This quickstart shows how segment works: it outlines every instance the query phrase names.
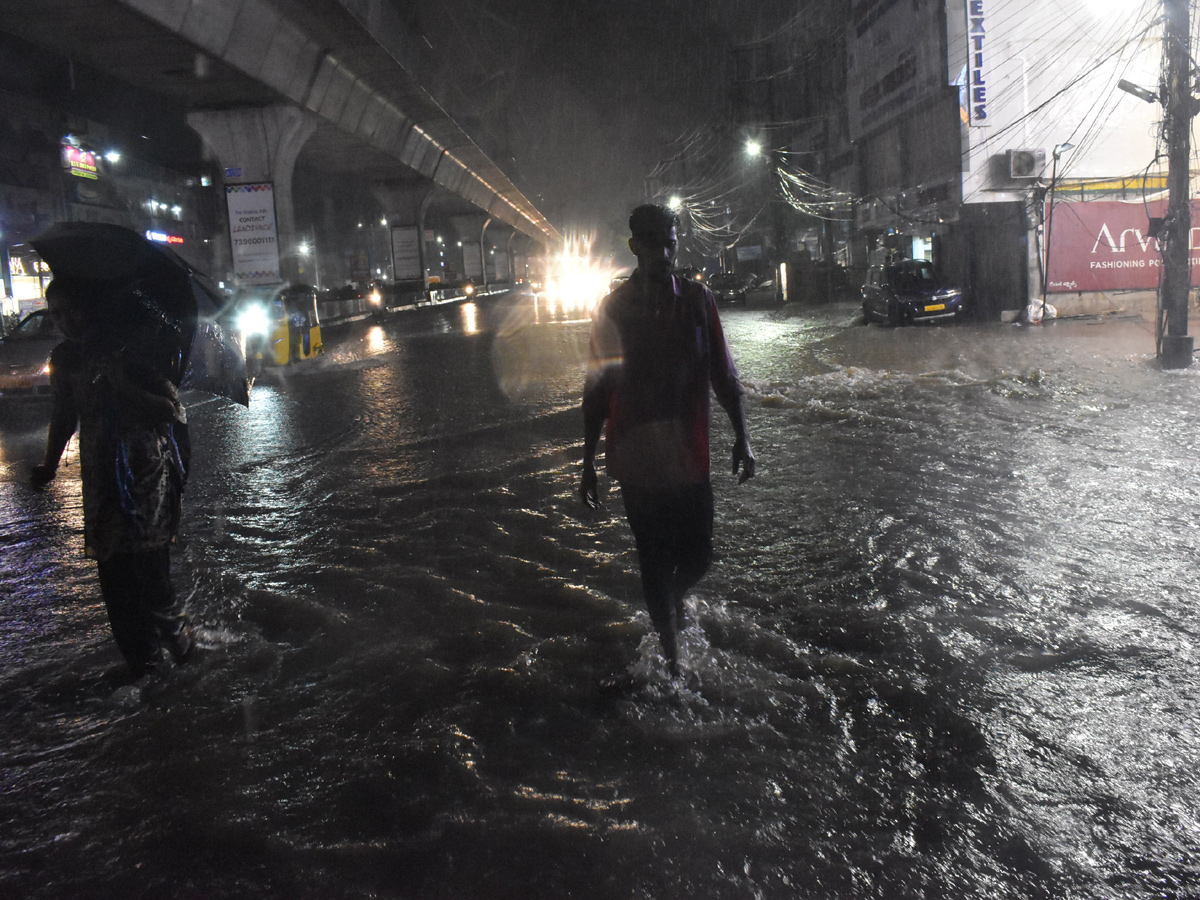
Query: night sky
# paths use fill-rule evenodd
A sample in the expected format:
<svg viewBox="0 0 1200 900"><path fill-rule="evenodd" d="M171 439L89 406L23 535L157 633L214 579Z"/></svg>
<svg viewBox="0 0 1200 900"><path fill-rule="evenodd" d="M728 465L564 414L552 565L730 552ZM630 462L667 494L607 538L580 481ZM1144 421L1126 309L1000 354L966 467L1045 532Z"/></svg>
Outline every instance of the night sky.
<svg viewBox="0 0 1200 900"><path fill-rule="evenodd" d="M673 154L672 143L692 129L720 128L728 122L729 46L765 35L788 14L795 15L796 4L766 0L752 5L730 0L609 0L422 0L410 20L431 57L430 90L556 225L565 231L624 234L628 210L643 199L645 179L659 161Z"/></svg>

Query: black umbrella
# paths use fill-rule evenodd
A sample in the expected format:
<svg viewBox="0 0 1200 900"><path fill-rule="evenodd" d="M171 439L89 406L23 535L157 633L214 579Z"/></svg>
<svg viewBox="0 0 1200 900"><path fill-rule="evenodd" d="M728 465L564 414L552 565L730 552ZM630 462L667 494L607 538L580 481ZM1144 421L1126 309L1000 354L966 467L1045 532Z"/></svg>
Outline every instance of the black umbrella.
<svg viewBox="0 0 1200 900"><path fill-rule="evenodd" d="M207 391L249 405L249 387L241 345L222 319L223 303L204 277L173 251L121 226L102 223L69 222L57 224L30 242L57 279L87 282L97 289L87 292L110 310L121 339L150 356L165 360L166 373L178 387Z"/></svg>

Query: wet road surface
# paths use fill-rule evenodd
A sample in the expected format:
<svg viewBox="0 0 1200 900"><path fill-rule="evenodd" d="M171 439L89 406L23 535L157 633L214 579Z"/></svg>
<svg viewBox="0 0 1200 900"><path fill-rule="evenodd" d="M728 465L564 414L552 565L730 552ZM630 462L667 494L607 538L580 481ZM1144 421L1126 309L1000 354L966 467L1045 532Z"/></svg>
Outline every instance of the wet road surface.
<svg viewBox="0 0 1200 900"><path fill-rule="evenodd" d="M724 310L725 325L746 386L759 475L740 488L715 456L718 563L691 599L684 685L666 679L641 605L632 545L615 492L596 514L575 501L586 313L520 297L420 311L328 334L325 358L264 377L247 409L198 396L189 404L197 459L174 573L202 629L198 660L130 693L82 547L77 461L44 493L25 483L44 436L35 413L4 413L0 441L0 897L265 897L1158 898L1200 896L1196 710L1200 681L1195 563L1200 545L1200 476L1194 458L1200 371L1160 372L1150 325L1136 318L899 329L857 325L853 307ZM713 452L723 454L732 435L718 420Z"/></svg>

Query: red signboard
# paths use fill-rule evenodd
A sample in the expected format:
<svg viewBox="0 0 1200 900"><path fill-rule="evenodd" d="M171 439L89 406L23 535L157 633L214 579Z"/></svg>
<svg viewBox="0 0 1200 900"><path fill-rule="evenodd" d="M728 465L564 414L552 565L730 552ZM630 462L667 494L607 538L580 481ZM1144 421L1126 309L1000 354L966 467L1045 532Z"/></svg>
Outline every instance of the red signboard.
<svg viewBox="0 0 1200 900"><path fill-rule="evenodd" d="M1165 199L1145 202L1095 201L1055 201L1050 239L1047 291L1057 293L1137 289L1154 290L1158 287L1162 270L1161 250L1156 240L1148 236L1150 219L1164 217L1167 204ZM1191 285L1200 286L1200 205L1193 200L1191 213L1194 226L1191 233Z"/></svg>
<svg viewBox="0 0 1200 900"><path fill-rule="evenodd" d="M62 146L62 156L63 166L73 175L93 180L98 179L98 167L95 153L64 142Z"/></svg>

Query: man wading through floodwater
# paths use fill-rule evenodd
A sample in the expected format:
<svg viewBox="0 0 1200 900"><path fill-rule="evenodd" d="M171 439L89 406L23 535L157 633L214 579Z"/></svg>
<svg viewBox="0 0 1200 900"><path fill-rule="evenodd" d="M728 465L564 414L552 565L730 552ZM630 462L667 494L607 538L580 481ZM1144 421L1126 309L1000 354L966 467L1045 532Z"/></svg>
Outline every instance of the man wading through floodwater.
<svg viewBox="0 0 1200 900"><path fill-rule="evenodd" d="M602 300L593 313L583 406L585 434L580 496L592 508L600 504L594 455L607 419L606 464L609 475L619 482L638 553L644 597L672 674L678 674L678 633L685 623L684 596L708 570L712 554L713 506L709 455L710 385L733 425L732 469L742 483L755 474L755 460L749 442L743 406L743 391L723 334L713 294L700 283L672 275L677 243L677 215L662 205L642 205L631 214L629 246L639 263L632 277Z"/></svg>

